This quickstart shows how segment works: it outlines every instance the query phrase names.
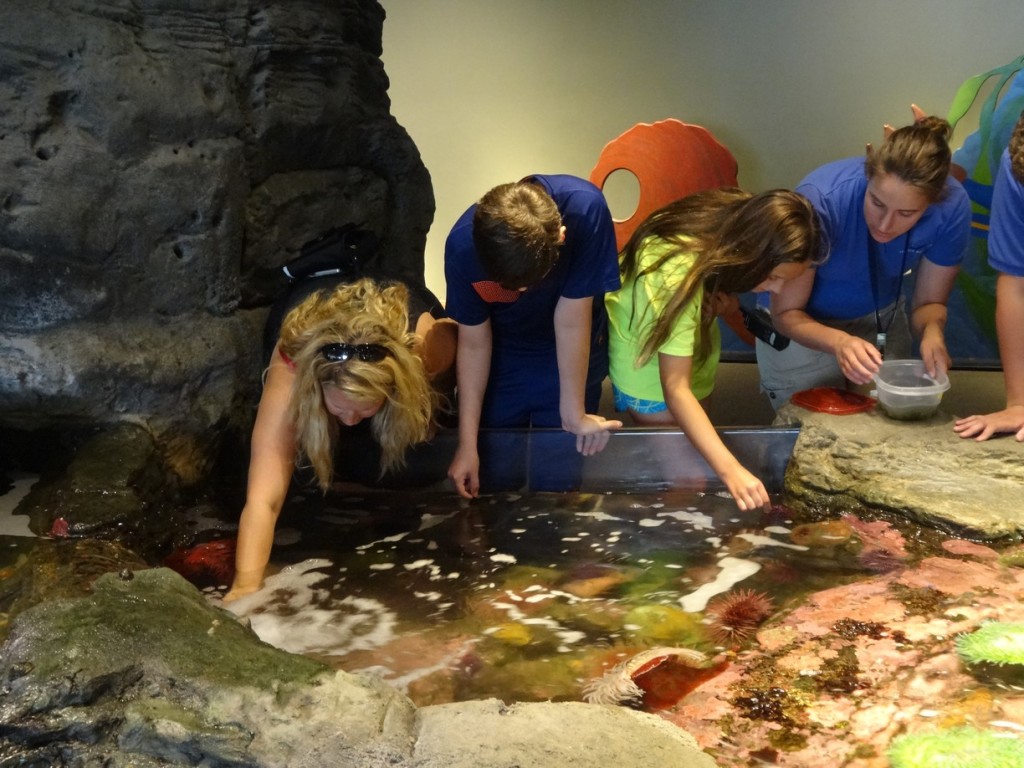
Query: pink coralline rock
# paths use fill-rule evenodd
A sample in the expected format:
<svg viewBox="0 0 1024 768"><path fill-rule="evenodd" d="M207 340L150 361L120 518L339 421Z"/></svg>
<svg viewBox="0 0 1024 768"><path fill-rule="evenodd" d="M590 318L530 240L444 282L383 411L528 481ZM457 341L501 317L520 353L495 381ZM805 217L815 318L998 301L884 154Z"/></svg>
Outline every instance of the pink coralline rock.
<svg viewBox="0 0 1024 768"><path fill-rule="evenodd" d="M952 554L973 557L979 560L997 560L1000 556L998 552L987 546L970 541L961 539L949 539L941 543L942 548L946 551Z"/></svg>
<svg viewBox="0 0 1024 768"><path fill-rule="evenodd" d="M960 595L969 590L979 590L1000 589L1006 586L1003 571L989 564L947 558L933 557L922 560L918 567L901 575L898 580L907 586L917 588L930 588L952 595Z"/></svg>
<svg viewBox="0 0 1024 768"><path fill-rule="evenodd" d="M861 617L882 623L901 620L907 611L889 589L889 578L882 577L823 591L810 596L805 604L790 613L791 624L804 634L817 636L831 633L833 624L837 621L853 617Z"/></svg>
<svg viewBox="0 0 1024 768"><path fill-rule="evenodd" d="M861 539L865 551L881 550L888 553L898 559L905 559L908 555L905 546L905 539L901 533L888 522L880 520L868 522L860 519L853 515L844 515L841 519L851 527L856 535Z"/></svg>
<svg viewBox="0 0 1024 768"><path fill-rule="evenodd" d="M803 604L759 630L751 648L738 655L730 668L659 715L689 731L720 766L766 764L788 768L887 768L886 750L896 735L940 722L947 726L969 724L982 728L997 720L1024 725L1024 691L982 685L961 662L956 651L956 636L995 618L1024 619L1024 569L950 557L933 557L863 581L811 594ZM750 707L751 697L780 706Z"/></svg>
<svg viewBox="0 0 1024 768"><path fill-rule="evenodd" d="M884 684L899 668L910 669L917 668L920 663L920 654L892 636L876 639L861 636L854 641L858 663L863 676L871 684Z"/></svg>
<svg viewBox="0 0 1024 768"><path fill-rule="evenodd" d="M775 626L762 629L756 635L758 644L761 649L765 651L775 651L791 643L798 637L799 633L794 627L788 626Z"/></svg>

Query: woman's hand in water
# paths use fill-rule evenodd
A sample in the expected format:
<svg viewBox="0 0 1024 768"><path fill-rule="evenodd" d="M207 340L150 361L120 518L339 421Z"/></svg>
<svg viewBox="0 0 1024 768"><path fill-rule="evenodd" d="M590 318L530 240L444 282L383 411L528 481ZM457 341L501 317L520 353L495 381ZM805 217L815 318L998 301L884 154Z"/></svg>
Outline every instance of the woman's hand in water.
<svg viewBox="0 0 1024 768"><path fill-rule="evenodd" d="M247 572L243 571L236 571L234 579L231 588L222 600L226 603L232 602L246 595L256 592L261 588L265 569L258 569L258 571Z"/></svg>

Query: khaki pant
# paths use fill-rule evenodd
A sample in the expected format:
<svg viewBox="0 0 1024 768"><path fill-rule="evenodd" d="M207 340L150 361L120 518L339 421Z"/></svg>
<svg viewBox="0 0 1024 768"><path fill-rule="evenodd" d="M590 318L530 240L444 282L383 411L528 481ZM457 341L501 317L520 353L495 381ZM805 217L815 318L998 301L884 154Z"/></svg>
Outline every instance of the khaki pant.
<svg viewBox="0 0 1024 768"><path fill-rule="evenodd" d="M776 411L791 398L794 393L810 388L827 386L846 388L853 386L844 376L834 355L805 347L791 340L785 350L780 351L757 339L756 351L761 391L765 393ZM888 329L885 353L886 359L905 359L911 357L912 341L904 302L901 298L893 315L894 307L890 306L879 312L883 322L892 316L893 320ZM875 313L865 316L847 320L824 319L819 322L874 343L877 336Z"/></svg>

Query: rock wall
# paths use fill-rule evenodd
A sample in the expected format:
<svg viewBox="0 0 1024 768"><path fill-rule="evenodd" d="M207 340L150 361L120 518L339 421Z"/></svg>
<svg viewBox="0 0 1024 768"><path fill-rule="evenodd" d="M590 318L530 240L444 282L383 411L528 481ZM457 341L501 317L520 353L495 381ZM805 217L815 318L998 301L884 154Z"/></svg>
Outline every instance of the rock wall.
<svg viewBox="0 0 1024 768"><path fill-rule="evenodd" d="M384 267L422 281L424 241L435 209L429 176L410 137L389 114L388 81L380 57L384 11L375 0L81 0L70 2L5 0L0 9L0 327L0 428L25 430L134 421L158 434L208 440L212 428L246 423L253 413L259 385L259 338L266 307L282 284L279 268L306 242L334 227L355 222L378 233Z"/></svg>

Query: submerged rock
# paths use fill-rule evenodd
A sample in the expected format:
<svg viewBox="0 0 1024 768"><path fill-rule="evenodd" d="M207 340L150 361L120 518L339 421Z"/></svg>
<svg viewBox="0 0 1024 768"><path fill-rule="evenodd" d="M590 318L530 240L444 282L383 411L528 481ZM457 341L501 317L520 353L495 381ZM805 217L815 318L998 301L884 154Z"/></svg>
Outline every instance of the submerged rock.
<svg viewBox="0 0 1024 768"><path fill-rule="evenodd" d="M901 517L934 529L963 531L980 538L999 539L1024 533L1024 519L1005 512L1019 507L1024 483L1024 467L1020 445L1014 441L997 439L981 442L960 439L952 430L952 418L942 413L920 422L892 421L876 411L840 416L812 412L789 404L780 410L779 420L797 421L802 425L784 479L790 505L799 513L839 515L860 508Z"/></svg>
<svg viewBox="0 0 1024 768"><path fill-rule="evenodd" d="M0 657L0 736L7 756L24 765L131 765L141 768L172 765L288 766L294 768L333 766L443 768L558 765L573 768L597 765L648 766L652 754L665 764L712 768L715 761L700 752L690 735L649 715L613 708L574 704L527 704L508 707L494 700L416 708L408 698L374 678L337 672L314 660L284 652L263 643L229 613L209 603L198 590L168 568L100 575L86 597L48 600L22 612L14 621Z"/></svg>
<svg viewBox="0 0 1024 768"><path fill-rule="evenodd" d="M969 725L1014 741L1024 726L1024 692L1009 686L981 688L970 667L959 658L957 638L995 620L1021 627L1024 609L1018 597L1024 590L1024 573L990 562L982 563L945 557L924 559L920 564L811 594L805 602L758 631L754 646L738 654L727 671L703 684L662 715L687 730L723 765L769 764L794 768L877 768L898 736Z"/></svg>

